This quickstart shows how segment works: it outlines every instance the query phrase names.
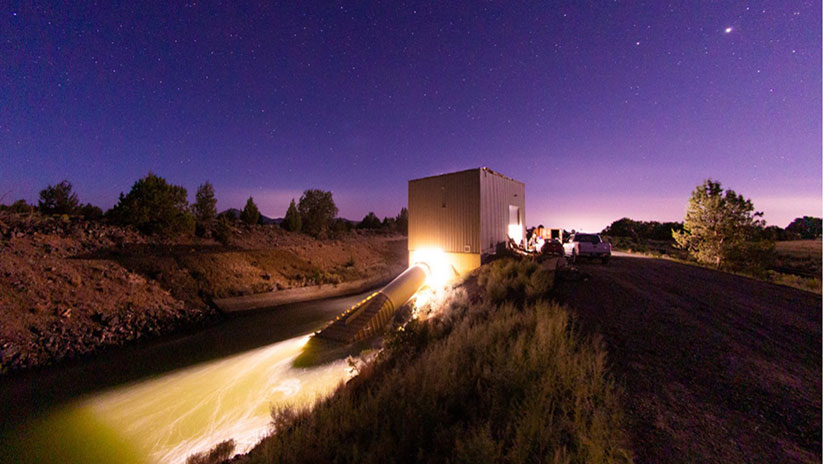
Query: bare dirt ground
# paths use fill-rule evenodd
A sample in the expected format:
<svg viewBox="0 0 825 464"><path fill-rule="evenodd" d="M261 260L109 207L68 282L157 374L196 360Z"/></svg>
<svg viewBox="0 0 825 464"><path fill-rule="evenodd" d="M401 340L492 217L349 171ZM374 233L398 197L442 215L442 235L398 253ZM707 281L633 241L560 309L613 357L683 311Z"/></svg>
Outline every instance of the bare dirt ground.
<svg viewBox="0 0 825 464"><path fill-rule="evenodd" d="M558 280L557 292L560 300L570 306L585 331L602 334L613 371L623 388L633 450L639 463L686 462L821 462L822 437L822 297L812 293L665 260L618 255L609 265L577 263L578 272Z"/></svg>

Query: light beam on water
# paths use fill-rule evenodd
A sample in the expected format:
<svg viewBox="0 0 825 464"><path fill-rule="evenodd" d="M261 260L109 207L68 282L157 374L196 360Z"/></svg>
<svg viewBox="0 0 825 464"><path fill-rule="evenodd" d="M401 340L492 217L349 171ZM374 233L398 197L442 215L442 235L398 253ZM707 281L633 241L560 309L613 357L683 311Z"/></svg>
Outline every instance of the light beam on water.
<svg viewBox="0 0 825 464"><path fill-rule="evenodd" d="M217 443L230 439L236 442L235 453L246 452L269 431L270 411L273 405L307 406L329 393L347 377L348 365L344 359L309 368L294 368L292 363L308 340L308 334L235 355L196 365L143 381L120 387L82 399L20 428L15 437L13 456L18 462L145 462L182 463L191 454L208 450Z"/></svg>

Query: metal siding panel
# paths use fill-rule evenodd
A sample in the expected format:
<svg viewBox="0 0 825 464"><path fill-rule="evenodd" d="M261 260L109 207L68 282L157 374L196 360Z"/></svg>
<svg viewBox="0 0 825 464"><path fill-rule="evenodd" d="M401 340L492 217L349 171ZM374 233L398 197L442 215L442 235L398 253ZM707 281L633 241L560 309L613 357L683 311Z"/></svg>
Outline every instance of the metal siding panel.
<svg viewBox="0 0 825 464"><path fill-rule="evenodd" d="M482 169L480 182L481 190L481 247L482 253L494 253L496 244L507 240L509 220L509 206L514 205L519 207L522 224L522 239L524 239L526 219L525 210L525 195L524 184L514 180L506 178L496 173Z"/></svg>
<svg viewBox="0 0 825 464"><path fill-rule="evenodd" d="M479 169L408 181L408 206L409 222L408 245L409 250L433 247L442 248L445 252L466 253L465 245L470 245L469 253L480 253L480 200ZM442 208L442 201L446 206Z"/></svg>

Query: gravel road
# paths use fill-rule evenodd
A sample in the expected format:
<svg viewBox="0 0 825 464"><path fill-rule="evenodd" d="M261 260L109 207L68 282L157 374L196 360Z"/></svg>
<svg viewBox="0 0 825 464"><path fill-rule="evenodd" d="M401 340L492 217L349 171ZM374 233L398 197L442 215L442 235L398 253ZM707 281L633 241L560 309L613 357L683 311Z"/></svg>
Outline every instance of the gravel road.
<svg viewBox="0 0 825 464"><path fill-rule="evenodd" d="M577 270L558 280L558 298L575 312L582 330L601 334L608 350L608 362L623 390L635 460L641 463L683 462L822 462L822 297L808 292L664 260L615 255L610 264L576 263Z"/></svg>

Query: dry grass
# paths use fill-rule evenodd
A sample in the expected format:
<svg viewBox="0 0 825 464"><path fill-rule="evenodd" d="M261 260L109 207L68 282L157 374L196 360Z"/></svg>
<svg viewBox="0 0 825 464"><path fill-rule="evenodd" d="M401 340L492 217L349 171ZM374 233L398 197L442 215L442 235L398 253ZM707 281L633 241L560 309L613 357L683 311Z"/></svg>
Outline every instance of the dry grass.
<svg viewBox="0 0 825 464"><path fill-rule="evenodd" d="M773 283L815 293L822 294L822 279L819 277L808 277L768 270L756 273L725 270L718 270L718 272L723 272L761 281ZM647 255L656 258L665 259L687 265L716 270L713 266L701 264L691 260L679 259L667 255L661 256Z"/></svg>
<svg viewBox="0 0 825 464"><path fill-rule="evenodd" d="M506 260L484 267L478 277L480 298L473 300L459 290L457 298L448 298L450 308L426 320L413 320L387 338L379 360L364 367L358 376L311 410L276 409L273 413L274 434L265 440L243 460L250 462L515 462L630 462L615 384L606 373L604 349L597 339L582 336L574 328L567 310L544 300L553 281L531 263ZM512 298L521 302L498 304L500 298Z"/></svg>
<svg viewBox="0 0 825 464"><path fill-rule="evenodd" d="M820 238L815 240L802 240L784 241L776 242L776 253L779 255L793 256L799 258L813 258L821 261L822 253L822 246L823 242Z"/></svg>
<svg viewBox="0 0 825 464"><path fill-rule="evenodd" d="M821 278L810 277L806 277L790 274L786 274L772 271L768 271L768 277L767 281L791 287L816 293L822 293L822 282Z"/></svg>
<svg viewBox="0 0 825 464"><path fill-rule="evenodd" d="M778 279L781 283L799 288L810 289L816 286L821 294L822 260L822 239L817 240L800 240L781 242L776 242L774 271L783 274L789 274Z"/></svg>

